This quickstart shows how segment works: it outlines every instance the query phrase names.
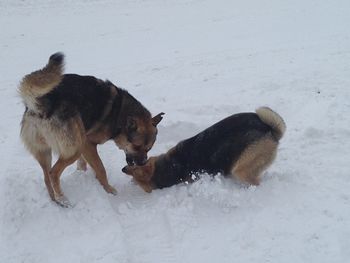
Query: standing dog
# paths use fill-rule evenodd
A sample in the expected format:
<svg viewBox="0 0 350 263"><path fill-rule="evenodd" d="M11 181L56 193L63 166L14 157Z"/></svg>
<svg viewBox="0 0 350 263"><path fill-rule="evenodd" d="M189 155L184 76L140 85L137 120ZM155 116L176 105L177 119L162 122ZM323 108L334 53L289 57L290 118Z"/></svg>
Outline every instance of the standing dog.
<svg viewBox="0 0 350 263"><path fill-rule="evenodd" d="M45 183L49 194L52 200L65 207L71 205L65 197L60 186L60 176L65 168L80 158L78 162L78 168L86 170L86 161L95 171L97 179L108 193L116 194L116 190L108 183L105 169L97 151L97 145L102 144L108 140L113 140L119 148L125 151L127 163L130 165L135 164L144 164L147 159L147 153L155 143L157 132L157 124L161 121L163 112L152 118L150 112L138 101L125 90L119 88L108 81L103 81L91 76L82 76L74 74L63 74L64 56L61 52L51 56L47 65L42 69L25 76L20 84L19 91L25 105L25 110L21 124L21 137L26 147L39 163L43 171ZM59 155L57 162L51 168L52 151Z"/></svg>
<svg viewBox="0 0 350 263"><path fill-rule="evenodd" d="M166 153L156 157L151 157L144 166L127 166L123 168L123 172L133 176L136 181L146 192L150 192L154 189L168 187L186 181L192 181L192 177L195 173L202 172L213 174L222 173L225 175L229 174L236 177L242 181L254 185L259 185L259 176L273 161L276 155L277 146L285 131L286 126L283 120L277 113L266 107L261 107L254 113L242 113L231 116L213 125L195 136L181 142L171 149Z"/></svg>

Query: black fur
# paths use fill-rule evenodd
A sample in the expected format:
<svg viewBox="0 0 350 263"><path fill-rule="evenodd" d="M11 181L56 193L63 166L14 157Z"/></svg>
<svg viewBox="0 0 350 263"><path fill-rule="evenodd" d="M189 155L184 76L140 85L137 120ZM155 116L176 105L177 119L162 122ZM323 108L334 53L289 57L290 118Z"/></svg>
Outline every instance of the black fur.
<svg viewBox="0 0 350 263"><path fill-rule="evenodd" d="M133 97L125 90L118 88L108 81L103 81L92 76L82 76L75 74L64 74L61 83L49 93L37 99L39 108L44 118L49 118L54 115L63 121L67 120L79 114L86 130L89 130L98 121L108 125L114 138L121 130L121 127L125 126L127 116L121 114L121 110L129 116L147 115L150 119L151 114ZM102 119L106 105L111 98L111 88L117 89L117 94L114 99L110 112Z"/></svg>
<svg viewBox="0 0 350 263"><path fill-rule="evenodd" d="M198 134L177 144L169 153L162 156L156 161L154 174L152 178L152 183L158 188L168 187L183 181L191 180L192 175L199 172L206 172L210 174L215 174L219 173L228 174L232 168L232 164L236 161L241 154L248 146L272 131L272 128L261 121L257 114L253 113L240 113L229 117L217 123Z"/></svg>
<svg viewBox="0 0 350 263"><path fill-rule="evenodd" d="M58 52L50 56L49 61L51 63L53 63L59 65L63 63L64 59L64 54L60 52Z"/></svg>

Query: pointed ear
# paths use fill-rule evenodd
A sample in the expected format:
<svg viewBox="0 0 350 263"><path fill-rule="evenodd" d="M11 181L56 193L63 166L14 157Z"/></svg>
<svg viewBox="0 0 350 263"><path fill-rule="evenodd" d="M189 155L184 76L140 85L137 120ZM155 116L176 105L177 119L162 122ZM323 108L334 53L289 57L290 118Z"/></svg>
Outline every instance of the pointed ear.
<svg viewBox="0 0 350 263"><path fill-rule="evenodd" d="M128 132L132 132L137 130L137 123L135 119L129 116L128 118L127 116L126 127L126 128Z"/></svg>
<svg viewBox="0 0 350 263"><path fill-rule="evenodd" d="M156 127L163 118L163 115L166 114L162 112L158 114L152 118L152 124Z"/></svg>
<svg viewBox="0 0 350 263"><path fill-rule="evenodd" d="M133 177L137 180L141 182L150 182L153 176L153 168L151 164L149 163L143 166L137 166L138 172L135 172L133 175Z"/></svg>
<svg viewBox="0 0 350 263"><path fill-rule="evenodd" d="M144 177L147 182L148 182L152 179L153 175L153 168L151 164L148 164L144 166Z"/></svg>

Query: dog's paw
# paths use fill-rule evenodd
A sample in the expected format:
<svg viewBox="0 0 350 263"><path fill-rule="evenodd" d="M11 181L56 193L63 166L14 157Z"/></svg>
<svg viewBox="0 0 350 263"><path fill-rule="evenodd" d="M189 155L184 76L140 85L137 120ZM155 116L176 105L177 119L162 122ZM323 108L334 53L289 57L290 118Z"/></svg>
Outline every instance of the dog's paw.
<svg viewBox="0 0 350 263"><path fill-rule="evenodd" d="M69 208L73 207L69 200L63 195L62 196L56 197L54 201L59 205L65 208Z"/></svg>
<svg viewBox="0 0 350 263"><path fill-rule="evenodd" d="M109 193L115 195L117 195L118 192L117 191L115 188L109 185L105 187L104 188L107 193Z"/></svg>

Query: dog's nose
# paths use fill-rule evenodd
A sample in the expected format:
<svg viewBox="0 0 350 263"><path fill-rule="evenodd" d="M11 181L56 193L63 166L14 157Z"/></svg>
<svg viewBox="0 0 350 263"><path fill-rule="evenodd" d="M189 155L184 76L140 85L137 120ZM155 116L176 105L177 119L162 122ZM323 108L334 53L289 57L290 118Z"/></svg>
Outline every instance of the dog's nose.
<svg viewBox="0 0 350 263"><path fill-rule="evenodd" d="M126 173L127 169L127 166L126 166L122 168L122 172L125 173Z"/></svg>

